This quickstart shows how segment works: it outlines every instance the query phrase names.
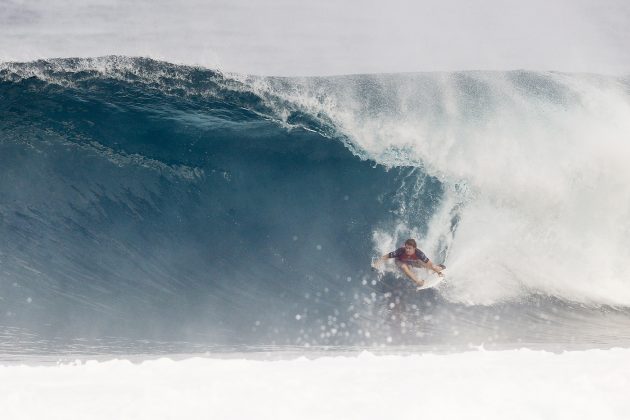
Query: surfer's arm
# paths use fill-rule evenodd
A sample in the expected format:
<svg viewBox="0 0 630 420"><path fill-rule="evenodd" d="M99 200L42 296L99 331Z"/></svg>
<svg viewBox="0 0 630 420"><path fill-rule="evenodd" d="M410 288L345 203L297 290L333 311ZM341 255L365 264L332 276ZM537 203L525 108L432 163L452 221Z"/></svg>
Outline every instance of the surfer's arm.
<svg viewBox="0 0 630 420"><path fill-rule="evenodd" d="M441 275L442 273L443 268L437 265L433 264L431 260L428 260L428 261L424 263L425 268L431 269L432 270L437 273Z"/></svg>
<svg viewBox="0 0 630 420"><path fill-rule="evenodd" d="M385 261L391 258L395 258L396 257L391 255L394 253L389 253L382 256L373 263L373 266L376 267L383 263Z"/></svg>

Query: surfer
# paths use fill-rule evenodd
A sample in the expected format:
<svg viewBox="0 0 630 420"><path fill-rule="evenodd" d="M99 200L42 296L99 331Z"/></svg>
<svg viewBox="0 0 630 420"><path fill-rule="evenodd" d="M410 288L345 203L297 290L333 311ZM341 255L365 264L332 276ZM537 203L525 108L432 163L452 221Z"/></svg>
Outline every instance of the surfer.
<svg viewBox="0 0 630 420"><path fill-rule="evenodd" d="M424 280L417 277L411 269L411 267L416 267L429 269L435 271L441 278L443 275L442 270L446 267L443 265L434 265L429 259L421 250L417 248L416 241L413 239L407 239L405 242L403 247L384 255L374 262L374 266L375 268L388 259L395 258L395 263L403 272L411 280L421 288L424 284Z"/></svg>

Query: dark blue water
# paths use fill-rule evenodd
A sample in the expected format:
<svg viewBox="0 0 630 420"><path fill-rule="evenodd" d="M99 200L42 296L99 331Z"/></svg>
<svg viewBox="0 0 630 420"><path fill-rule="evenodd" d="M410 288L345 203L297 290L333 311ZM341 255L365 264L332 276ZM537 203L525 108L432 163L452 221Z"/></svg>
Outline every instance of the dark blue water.
<svg viewBox="0 0 630 420"><path fill-rule="evenodd" d="M37 342L99 341L109 337L190 342L212 345L249 344L282 345L345 345L559 341L570 341L584 319L577 319L567 328L567 318L576 308L539 296L527 301L483 307L448 304L433 289L418 295L405 280L387 274L383 279L369 269L374 253L372 237L373 229L395 225L401 217L412 218L415 226L424 231L443 193L441 183L413 166L388 168L354 155L341 135L323 120L298 111L281 119L261 96L218 72L141 59L130 60L132 66L109 69L84 68L76 59L10 65L0 70L0 322L5 330L4 349L25 349ZM586 340L623 341L627 314L602 308L591 310L613 329ZM400 215L400 203L410 196L420 197L413 211ZM537 308L557 305L563 315ZM588 308L580 308L581 317L595 317ZM562 318L553 330L554 315Z"/></svg>

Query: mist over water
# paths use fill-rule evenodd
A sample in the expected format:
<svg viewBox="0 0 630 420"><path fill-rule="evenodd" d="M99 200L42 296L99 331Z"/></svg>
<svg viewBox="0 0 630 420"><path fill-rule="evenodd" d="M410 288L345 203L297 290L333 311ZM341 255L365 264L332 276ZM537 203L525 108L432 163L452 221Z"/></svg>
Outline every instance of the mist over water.
<svg viewBox="0 0 630 420"><path fill-rule="evenodd" d="M217 72L142 59L111 57L2 65L2 208L2 320L11 348L122 348L147 347L136 339L167 343L165 351L199 345L340 346L507 346L596 347L627 343L629 198L627 162L630 107L627 80L612 77L532 72L473 72L303 78L258 78ZM389 265L382 273L369 271L371 260L397 247L406 237L415 237L431 259L448 264L448 278L439 289L419 293Z"/></svg>
<svg viewBox="0 0 630 420"><path fill-rule="evenodd" d="M551 2L540 0L520 1L396 0L386 2L342 1L293 2L288 0L247 1L199 0L142 0L28 1L2 0L0 4L0 61L24 61L62 57L93 57L107 55L145 56L170 62L216 68L239 73L281 76L302 76L425 71L514 70L585 72L626 75L630 70L630 54L627 47L630 36L630 6L625 0L558 0Z"/></svg>
<svg viewBox="0 0 630 420"><path fill-rule="evenodd" d="M628 305L630 273L627 262L630 255L629 220L630 175L626 163L630 157L630 105L627 80L586 75L517 72L499 73L463 72L300 80L297 85L269 88L282 90L284 96L314 114L323 113L345 137L356 154L391 167L405 165L417 167L439 180L444 190L441 209L436 210L420 243L434 255L449 247L449 275L454 281L445 296L461 303L487 304L540 293L590 304ZM407 233L414 228L415 207L422 197L417 195L403 199L400 220L406 227L401 236L391 234L386 246L381 245L388 231L375 235L377 248L382 252L403 240Z"/></svg>

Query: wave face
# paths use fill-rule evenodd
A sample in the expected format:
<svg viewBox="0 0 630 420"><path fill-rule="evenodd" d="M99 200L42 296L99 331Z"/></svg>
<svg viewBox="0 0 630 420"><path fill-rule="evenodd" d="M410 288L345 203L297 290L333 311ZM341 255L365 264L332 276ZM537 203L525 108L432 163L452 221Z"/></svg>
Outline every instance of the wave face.
<svg viewBox="0 0 630 420"><path fill-rule="evenodd" d="M628 81L597 76L520 72L498 73L449 73L308 78L264 78L236 75L142 59L110 57L3 64L0 68L0 259L0 321L9 337L20 327L51 339L110 336L197 341L216 344L325 345L556 342L616 343L628 340L630 293L630 168L630 92ZM448 281L439 289L418 293L389 266L384 272L370 272L370 260L396 247L407 237L416 237L430 258L449 265Z"/></svg>

